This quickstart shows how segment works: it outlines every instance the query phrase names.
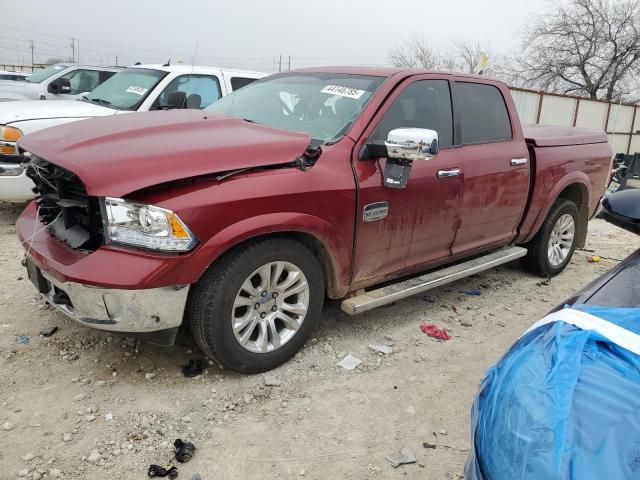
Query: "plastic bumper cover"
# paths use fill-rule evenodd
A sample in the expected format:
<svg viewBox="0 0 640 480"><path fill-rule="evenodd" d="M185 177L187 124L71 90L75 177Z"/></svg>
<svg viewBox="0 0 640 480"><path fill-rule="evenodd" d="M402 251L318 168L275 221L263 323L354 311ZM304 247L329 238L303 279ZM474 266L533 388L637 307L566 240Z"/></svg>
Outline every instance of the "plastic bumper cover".
<svg viewBox="0 0 640 480"><path fill-rule="evenodd" d="M0 200L11 202L24 202L33 198L35 194L31 191L34 186L33 182L27 177L24 170L19 165L12 163L3 163L0 158ZM5 173L13 171L17 169L21 171L18 175Z"/></svg>

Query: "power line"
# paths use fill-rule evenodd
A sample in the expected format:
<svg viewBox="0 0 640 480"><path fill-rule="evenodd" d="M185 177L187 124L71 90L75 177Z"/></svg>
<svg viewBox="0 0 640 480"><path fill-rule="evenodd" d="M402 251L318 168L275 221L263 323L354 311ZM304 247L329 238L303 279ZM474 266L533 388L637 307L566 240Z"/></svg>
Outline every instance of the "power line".
<svg viewBox="0 0 640 480"><path fill-rule="evenodd" d="M112 48L121 49L127 51L133 50L137 51L157 54L163 57L169 54L186 58L191 58L191 53L180 52L176 50L159 50L130 46L132 45L120 45L89 40L82 41L92 45L104 46ZM213 56L199 55L200 58L206 58L220 60L258 61L268 61L270 57L233 57ZM103 50L90 49L84 48L83 50L88 52L102 54L112 54L112 52L107 52ZM10 27L0 24L4 28L38 34L42 33L29 30ZM39 43L65 48L67 47L58 44L52 44L51 42L39 41ZM44 35L62 38L69 38L58 35L44 34ZM24 41L28 41L12 37L4 37ZM135 57L130 55L131 59Z"/></svg>

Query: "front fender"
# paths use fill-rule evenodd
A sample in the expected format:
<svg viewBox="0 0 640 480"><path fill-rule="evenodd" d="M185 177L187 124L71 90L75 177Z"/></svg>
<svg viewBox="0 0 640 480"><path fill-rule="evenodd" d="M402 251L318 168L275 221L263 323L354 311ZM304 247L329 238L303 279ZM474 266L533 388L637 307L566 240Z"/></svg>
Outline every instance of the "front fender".
<svg viewBox="0 0 640 480"><path fill-rule="evenodd" d="M233 224L220 231L198 248L197 252L191 257L183 272L180 283L191 284L197 282L204 272L219 258L233 247L248 240L266 235L289 233L300 233L309 235L322 245L327 260L319 258L319 262L327 261L331 264L327 270L329 276L330 296L337 298L344 296L347 292L350 276L352 245L346 242L345 235L324 219L311 215L292 212L281 212L261 215L248 218Z"/></svg>

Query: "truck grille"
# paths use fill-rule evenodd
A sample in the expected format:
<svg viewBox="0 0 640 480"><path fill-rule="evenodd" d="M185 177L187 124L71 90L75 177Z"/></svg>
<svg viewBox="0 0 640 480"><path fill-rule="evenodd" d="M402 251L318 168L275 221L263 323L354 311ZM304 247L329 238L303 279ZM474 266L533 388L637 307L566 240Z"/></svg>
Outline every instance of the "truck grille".
<svg viewBox="0 0 640 480"><path fill-rule="evenodd" d="M27 169L27 175L35 184L36 201L40 220L47 226L50 233L55 237L65 242L72 248L94 251L103 243L103 228L99 201L97 197L92 197L88 195L82 182L75 174L31 154Z"/></svg>

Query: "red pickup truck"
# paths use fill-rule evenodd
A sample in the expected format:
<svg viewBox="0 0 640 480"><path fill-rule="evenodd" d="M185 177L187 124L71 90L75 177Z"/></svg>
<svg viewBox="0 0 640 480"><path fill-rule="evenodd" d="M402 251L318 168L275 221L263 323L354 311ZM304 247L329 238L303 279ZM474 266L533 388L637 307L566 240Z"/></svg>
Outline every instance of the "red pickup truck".
<svg viewBox="0 0 640 480"><path fill-rule="evenodd" d="M609 177L612 155L604 132L558 127L521 128L510 92L503 83L480 76L411 70L342 67L293 71L259 80L201 111L155 112L95 119L45 130L26 136L19 145L30 158L28 169L38 195L17 221L17 231L26 251L26 265L31 280L52 305L81 323L99 329L140 334L153 341L172 344L179 326L188 325L201 350L227 367L242 372L265 371L285 362L304 345L318 320L325 298L343 299L341 308L352 315L519 258L533 271L544 276L559 274L568 263L576 246L584 245L588 220L595 213Z"/></svg>

